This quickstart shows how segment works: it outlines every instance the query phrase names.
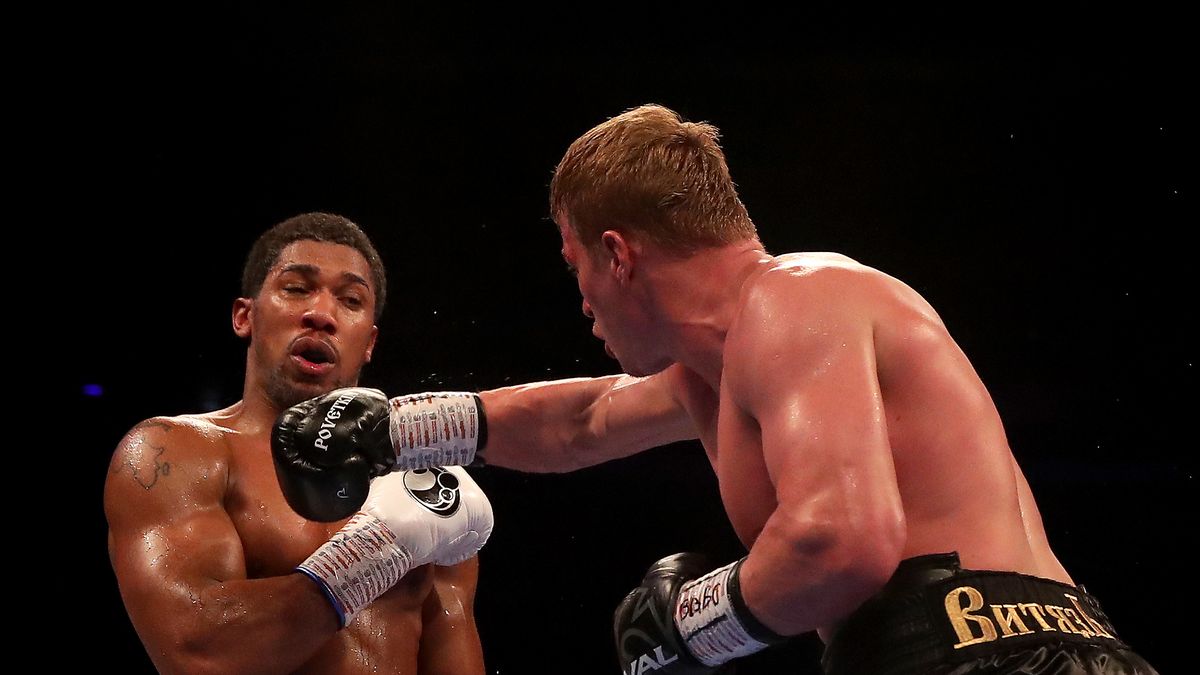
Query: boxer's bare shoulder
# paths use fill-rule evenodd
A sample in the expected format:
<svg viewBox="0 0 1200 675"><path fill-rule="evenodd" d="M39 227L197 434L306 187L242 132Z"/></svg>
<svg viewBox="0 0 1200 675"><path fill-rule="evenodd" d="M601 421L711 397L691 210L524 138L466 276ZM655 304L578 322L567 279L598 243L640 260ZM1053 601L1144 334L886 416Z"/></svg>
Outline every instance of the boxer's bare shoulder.
<svg viewBox="0 0 1200 675"><path fill-rule="evenodd" d="M904 282L880 270L861 263L845 255L831 252L803 252L780 255L761 272L750 280L743 289L740 318L752 322L764 318L763 313L769 313L778 318L810 317L815 324L834 315L864 319L876 325L882 322L893 324L898 319L909 319L938 326L944 325L936 311L918 292ZM781 309L786 313L781 317L777 315ZM789 329L797 326L792 323L788 323Z"/></svg>
<svg viewBox="0 0 1200 675"><path fill-rule="evenodd" d="M212 414L148 418L131 428L120 441L111 459L104 489L104 510L110 527L109 538L110 555L116 562L122 549L127 552L137 546L136 540L188 522L194 517L225 519L224 502L229 492L232 438L238 433L218 423Z"/></svg>
<svg viewBox="0 0 1200 675"><path fill-rule="evenodd" d="M110 490L115 482L124 480L145 491L163 487L173 475L176 479L192 476L205 481L216 479L223 481L228 469L229 439L238 432L220 424L219 413L155 417L142 421L130 429L118 444L110 463L108 481Z"/></svg>
<svg viewBox="0 0 1200 675"><path fill-rule="evenodd" d="M834 252L796 252L775 256L773 263L769 265L761 277L762 281L782 283L785 278L793 283L808 282L829 282L839 285L865 286L876 284L884 286L897 284L905 286L902 282L877 269L864 264L846 255Z"/></svg>
<svg viewBox="0 0 1200 675"><path fill-rule="evenodd" d="M803 267L819 269L819 268L835 266L860 268L865 266L852 258L843 254L835 252L828 252L815 251L811 252L795 252L783 254L775 257L781 267Z"/></svg>
<svg viewBox="0 0 1200 675"><path fill-rule="evenodd" d="M137 424L122 438L113 455L104 490L104 507L109 526L109 553L134 625L150 631L150 625L165 625L163 617L189 602L197 579L220 579L244 576L241 547L223 506L228 487L231 431L198 414L169 417L154 417Z"/></svg>

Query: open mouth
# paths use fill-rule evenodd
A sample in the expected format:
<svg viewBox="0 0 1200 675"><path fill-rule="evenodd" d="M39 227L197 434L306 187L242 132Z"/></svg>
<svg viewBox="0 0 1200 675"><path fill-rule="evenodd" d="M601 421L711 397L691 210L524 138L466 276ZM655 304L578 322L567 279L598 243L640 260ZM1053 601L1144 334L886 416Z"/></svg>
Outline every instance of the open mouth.
<svg viewBox="0 0 1200 675"><path fill-rule="evenodd" d="M290 352L291 357L306 371L319 374L330 371L337 362L337 354L333 347L328 343L316 338L305 336L294 341Z"/></svg>

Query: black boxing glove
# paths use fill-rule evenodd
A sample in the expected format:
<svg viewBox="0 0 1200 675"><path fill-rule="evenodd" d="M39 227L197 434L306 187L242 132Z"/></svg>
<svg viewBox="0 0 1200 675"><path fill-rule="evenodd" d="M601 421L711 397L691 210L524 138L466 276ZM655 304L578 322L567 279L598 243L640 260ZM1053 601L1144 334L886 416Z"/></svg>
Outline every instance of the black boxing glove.
<svg viewBox="0 0 1200 675"><path fill-rule="evenodd" d="M348 517L362 506L371 479L395 470L409 470L458 465L483 465L482 449L486 442L486 420L479 395L463 392L428 392L389 399L380 390L354 387L335 390L289 408L278 417L271 438L277 477L287 500L295 511L307 519L330 522Z"/></svg>
<svg viewBox="0 0 1200 675"><path fill-rule="evenodd" d="M279 414L271 435L271 444L277 478L287 502L298 514L310 520L330 522L347 518L358 510L366 499L371 479L390 472L396 461L390 438L389 423L390 402L380 390L356 387L339 389L295 405Z"/></svg>
<svg viewBox="0 0 1200 675"><path fill-rule="evenodd" d="M750 612L741 596L738 574L743 559L705 573L709 566L702 555L691 553L680 553L659 560L649 569L640 586L628 594L614 613L614 635L623 675L640 675L651 672L664 675L695 675L732 672L729 661L761 650L785 639L761 624Z"/></svg>

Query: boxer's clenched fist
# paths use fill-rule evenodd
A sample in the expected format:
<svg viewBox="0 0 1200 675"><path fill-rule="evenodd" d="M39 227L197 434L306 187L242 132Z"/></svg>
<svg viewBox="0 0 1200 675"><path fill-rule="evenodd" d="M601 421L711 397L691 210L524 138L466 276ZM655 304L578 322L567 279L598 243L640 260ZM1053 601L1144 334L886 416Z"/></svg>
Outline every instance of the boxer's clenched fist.
<svg viewBox="0 0 1200 675"><path fill-rule="evenodd" d="M330 522L344 519L359 509L366 497L370 480L394 470L471 464L487 436L481 400L474 393L438 392L397 397L389 400L379 389L342 388L297 404L279 415L272 433L271 442L277 477L286 499L296 512L311 520Z"/></svg>
<svg viewBox="0 0 1200 675"><path fill-rule="evenodd" d="M454 565L474 556L486 542L494 526L490 501L462 467L395 472L374 480L363 508L342 529L296 568L322 586L338 615L340 626L346 626L355 615L412 569L425 564Z"/></svg>

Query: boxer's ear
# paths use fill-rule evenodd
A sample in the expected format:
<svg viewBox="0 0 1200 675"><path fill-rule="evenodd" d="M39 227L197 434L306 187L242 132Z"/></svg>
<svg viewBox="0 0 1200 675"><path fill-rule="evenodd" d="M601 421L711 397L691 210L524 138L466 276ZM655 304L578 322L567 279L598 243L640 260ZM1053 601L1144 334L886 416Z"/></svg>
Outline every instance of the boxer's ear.
<svg viewBox="0 0 1200 675"><path fill-rule="evenodd" d="M378 334L378 326L372 326L370 340L365 352L365 363L370 363L377 340Z"/></svg>
<svg viewBox="0 0 1200 675"><path fill-rule="evenodd" d="M632 276L636 255L631 241L619 232L612 230L606 230L600 237L602 259L606 267L622 282L628 282Z"/></svg>
<svg viewBox="0 0 1200 675"><path fill-rule="evenodd" d="M233 304L232 319L233 329L236 335L244 339L250 338L251 334L251 320L254 300L251 298L236 298Z"/></svg>

